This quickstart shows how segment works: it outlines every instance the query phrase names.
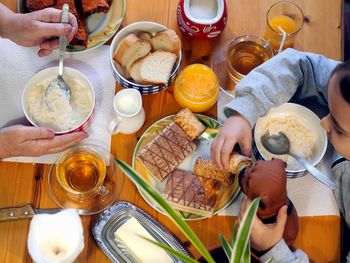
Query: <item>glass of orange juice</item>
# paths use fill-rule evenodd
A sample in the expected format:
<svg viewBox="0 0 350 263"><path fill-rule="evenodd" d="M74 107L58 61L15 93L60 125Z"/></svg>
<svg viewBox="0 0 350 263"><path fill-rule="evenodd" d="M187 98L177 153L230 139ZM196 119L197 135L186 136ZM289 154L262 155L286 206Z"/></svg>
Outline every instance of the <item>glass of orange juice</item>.
<svg viewBox="0 0 350 263"><path fill-rule="evenodd" d="M278 2L271 6L267 13L266 18L267 24L264 38L270 41L272 46L276 50L278 50L281 44L283 36L283 31L287 32L284 44L282 50L293 46L294 42L297 32L299 32L303 25L304 20L304 16L302 11L300 7L295 4L291 2L286 1L282 1ZM282 32L281 27L283 30Z"/></svg>
<svg viewBox="0 0 350 263"><path fill-rule="evenodd" d="M184 108L188 108L194 112L202 112L207 110L213 106L216 102L218 98L219 94L220 87L219 82L215 74L208 66L201 64L192 64L183 69L179 74L175 81L174 88L174 96L177 102L180 106Z"/></svg>

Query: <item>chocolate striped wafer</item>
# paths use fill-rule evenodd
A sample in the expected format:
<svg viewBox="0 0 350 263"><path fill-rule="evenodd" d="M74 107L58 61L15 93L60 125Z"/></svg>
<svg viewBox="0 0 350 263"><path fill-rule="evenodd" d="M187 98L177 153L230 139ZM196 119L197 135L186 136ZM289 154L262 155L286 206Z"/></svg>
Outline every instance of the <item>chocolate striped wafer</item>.
<svg viewBox="0 0 350 263"><path fill-rule="evenodd" d="M196 145L191 139L176 123L173 122L168 125L149 143L139 152L137 157L142 163L150 172L157 181L161 181L172 172L175 168L179 164L196 149Z"/></svg>
<svg viewBox="0 0 350 263"><path fill-rule="evenodd" d="M168 179L162 194L164 198L168 201L173 208L183 211L196 214L210 217L213 214L216 203L218 196L219 191L221 186L219 182L213 179L206 178L198 176L190 172L178 170L174 170L171 174Z"/></svg>

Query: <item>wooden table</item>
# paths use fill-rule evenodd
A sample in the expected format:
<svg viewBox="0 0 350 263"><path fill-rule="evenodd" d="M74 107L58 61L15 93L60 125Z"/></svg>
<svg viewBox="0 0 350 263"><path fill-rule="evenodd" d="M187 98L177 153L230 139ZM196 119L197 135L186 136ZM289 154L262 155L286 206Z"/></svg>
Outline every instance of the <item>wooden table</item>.
<svg viewBox="0 0 350 263"><path fill-rule="evenodd" d="M342 41L342 0L315 0L295 1L302 9L306 17L304 26L298 36L294 47L298 49L323 54L331 58L340 60L343 56ZM47 186L48 165L0 162L0 207L11 207L31 203L38 208L56 207L55 203L49 198ZM320 216L316 217L300 217L300 231L294 246L304 250L314 262L340 262L340 217L334 216ZM227 0L228 10L228 24L223 34L222 39L241 34L263 34L265 25L265 14L268 8L276 0ZM138 133L133 135L117 135L112 138L112 153L130 164L133 150L139 136L153 123L160 118L176 112L180 109L176 103L170 89L155 95L143 96L144 108L146 112L146 123ZM148 20L157 22L176 30L180 34L176 19L177 0L150 0L146 1L128 0L126 16L123 25L138 21ZM31 258L26 249L26 242L30 220L17 221L0 223L0 262L31 262ZM210 219L188 222L209 249L219 246L219 234L224 233L228 236L231 231L235 218L215 216ZM180 241L185 242L186 238L182 235L167 217L160 214L150 207L142 198L133 184L119 171L121 193L117 200L126 200L142 208L168 228ZM96 244L90 232L90 228L95 218L91 217L82 217L85 230L85 248L76 262L108 262L108 259ZM208 49L212 43L203 43L199 46L194 42L195 50L191 58L199 58L208 53ZM12 10L17 11L16 1L6 0L0 0ZM216 116L216 106L205 113L210 116ZM189 52L185 52L184 66L190 58ZM186 42L183 46L187 49L192 45ZM198 256L192 247L188 248Z"/></svg>

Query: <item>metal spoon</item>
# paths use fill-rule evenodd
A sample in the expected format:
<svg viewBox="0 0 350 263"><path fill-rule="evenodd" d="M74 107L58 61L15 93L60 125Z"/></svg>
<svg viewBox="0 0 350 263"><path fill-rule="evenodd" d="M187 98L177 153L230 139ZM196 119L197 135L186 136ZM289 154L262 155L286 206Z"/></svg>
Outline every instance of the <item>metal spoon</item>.
<svg viewBox="0 0 350 263"><path fill-rule="evenodd" d="M290 152L290 142L287 136L283 132L279 132L271 135L268 131L261 137L261 141L264 147L270 152L274 154L287 154L293 157L307 170L319 181L327 186L332 189L335 189L336 185L326 176L322 173L316 168L303 158Z"/></svg>
<svg viewBox="0 0 350 263"><path fill-rule="evenodd" d="M54 92L59 92L59 95L63 96L61 98L65 100L69 103L70 102L71 94L71 89L69 85L65 82L62 76L63 70L63 64L64 54L67 44L67 37L65 36L60 36L59 39L59 65L58 74L57 78L52 81L49 85L45 93L45 101L48 107L51 111L56 111L60 110L55 106L52 100L49 95L53 95ZM61 23L68 23L69 21L69 15L68 17L69 8L68 4L64 4L62 10L61 19Z"/></svg>

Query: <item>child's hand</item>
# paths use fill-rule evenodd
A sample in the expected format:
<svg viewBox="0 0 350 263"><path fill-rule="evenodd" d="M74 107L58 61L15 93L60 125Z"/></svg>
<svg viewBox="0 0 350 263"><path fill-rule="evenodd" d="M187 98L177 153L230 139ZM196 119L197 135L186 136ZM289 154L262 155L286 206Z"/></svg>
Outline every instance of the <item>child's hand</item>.
<svg viewBox="0 0 350 263"><path fill-rule="evenodd" d="M287 206L282 206L279 211L277 217L276 222L272 224L264 224L256 215L255 217L250 237L250 241L251 247L258 251L266 251L270 249L275 245L282 239L287 218ZM245 197L241 206L240 211L238 218L240 223L243 218L243 216L247 208L252 201Z"/></svg>
<svg viewBox="0 0 350 263"><path fill-rule="evenodd" d="M219 169L224 170L228 170L229 166L229 162L230 156L236 143L240 145L243 154L247 156L251 156L252 131L251 133L252 128L249 123L245 118L240 115L234 115L227 119L214 140L211 146L211 159Z"/></svg>

